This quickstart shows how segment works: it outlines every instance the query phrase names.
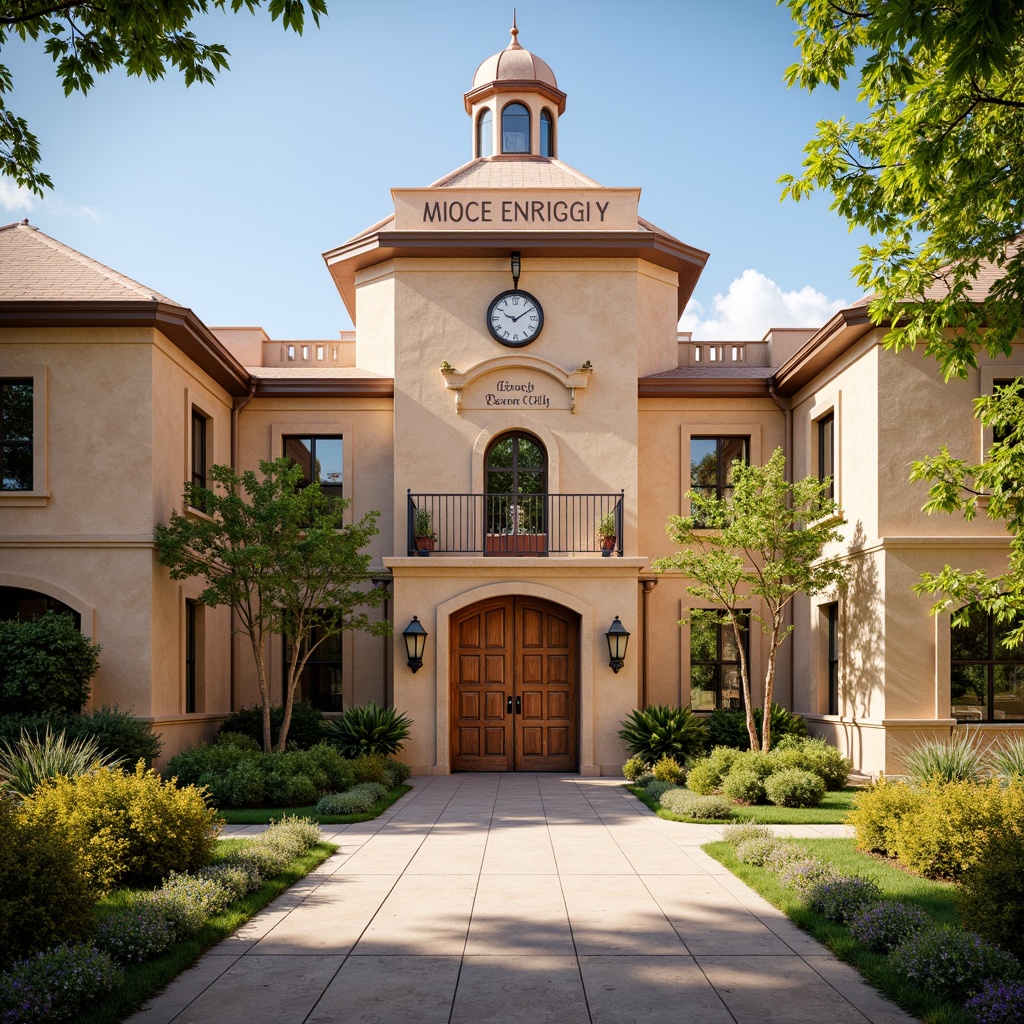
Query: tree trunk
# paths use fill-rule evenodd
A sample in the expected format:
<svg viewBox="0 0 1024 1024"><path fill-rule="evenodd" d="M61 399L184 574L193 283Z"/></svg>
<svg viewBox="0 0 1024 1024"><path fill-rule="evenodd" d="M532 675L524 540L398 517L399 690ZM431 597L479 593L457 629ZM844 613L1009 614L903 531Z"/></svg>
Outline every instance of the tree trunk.
<svg viewBox="0 0 1024 1024"><path fill-rule="evenodd" d="M271 706L262 639L250 634L250 638L258 675L263 717L263 749L266 754L272 751L270 706Z"/></svg>
<svg viewBox="0 0 1024 1024"><path fill-rule="evenodd" d="M741 671L741 680L749 741L752 750L757 750L759 746L755 720L754 721L748 668L745 655L745 647L742 640L742 636L735 616L731 616L731 620L739 654Z"/></svg>

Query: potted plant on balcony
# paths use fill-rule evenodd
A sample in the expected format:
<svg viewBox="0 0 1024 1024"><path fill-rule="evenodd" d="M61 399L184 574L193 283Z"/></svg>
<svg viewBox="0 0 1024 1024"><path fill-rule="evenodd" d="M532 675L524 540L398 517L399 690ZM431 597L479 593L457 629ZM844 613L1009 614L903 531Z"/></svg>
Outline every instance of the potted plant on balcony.
<svg viewBox="0 0 1024 1024"><path fill-rule="evenodd" d="M602 551L602 556L609 557L616 546L617 540L616 518L614 511L607 511L602 513L597 517L596 532Z"/></svg>
<svg viewBox="0 0 1024 1024"><path fill-rule="evenodd" d="M429 508L417 507L414 512L414 529L415 547L418 555L425 557L435 548L436 535L432 527L432 512Z"/></svg>

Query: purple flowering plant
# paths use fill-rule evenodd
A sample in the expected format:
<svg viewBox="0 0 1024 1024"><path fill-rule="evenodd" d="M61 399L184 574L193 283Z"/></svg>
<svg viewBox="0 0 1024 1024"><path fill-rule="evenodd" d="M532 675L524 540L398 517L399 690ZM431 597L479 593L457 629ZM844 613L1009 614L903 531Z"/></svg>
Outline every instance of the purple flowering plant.
<svg viewBox="0 0 1024 1024"><path fill-rule="evenodd" d="M966 1003L965 1008L975 1024L1017 1024L1024 1019L1024 983L1016 981L990 980L984 984L981 990Z"/></svg>
<svg viewBox="0 0 1024 1024"><path fill-rule="evenodd" d="M917 906L896 901L885 901L866 906L851 916L847 923L854 938L876 952L887 952L895 948L930 924L930 917Z"/></svg>

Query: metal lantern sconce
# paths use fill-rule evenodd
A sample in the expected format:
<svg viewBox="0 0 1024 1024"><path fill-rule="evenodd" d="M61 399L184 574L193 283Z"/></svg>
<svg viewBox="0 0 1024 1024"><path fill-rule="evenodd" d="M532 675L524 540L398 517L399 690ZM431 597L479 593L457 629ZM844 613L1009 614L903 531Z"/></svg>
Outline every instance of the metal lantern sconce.
<svg viewBox="0 0 1024 1024"><path fill-rule="evenodd" d="M408 660L408 666L414 674L422 667L426 641L428 634L415 615L402 634L405 643Z"/></svg>
<svg viewBox="0 0 1024 1024"><path fill-rule="evenodd" d="M609 664L614 672L618 673L624 664L626 651L630 634L621 623L620 618L616 615L614 620L606 634L610 659Z"/></svg>
<svg viewBox="0 0 1024 1024"><path fill-rule="evenodd" d="M521 255L519 251L513 251L511 254L511 272L513 280L513 285L514 289L518 289L518 282L520 277L521 267Z"/></svg>

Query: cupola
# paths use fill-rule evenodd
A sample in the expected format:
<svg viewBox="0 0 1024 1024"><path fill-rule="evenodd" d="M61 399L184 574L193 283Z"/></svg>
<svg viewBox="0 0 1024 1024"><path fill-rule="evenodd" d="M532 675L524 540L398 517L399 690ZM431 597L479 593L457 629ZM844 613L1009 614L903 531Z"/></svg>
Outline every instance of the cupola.
<svg viewBox="0 0 1024 1024"><path fill-rule="evenodd" d="M485 60L475 72L472 89L464 95L465 107L473 121L473 158L515 155L528 155L550 158L557 157L557 119L565 110L566 94L558 89L555 75L547 63L523 47L518 41L518 31L514 15L510 43L505 49Z"/></svg>

